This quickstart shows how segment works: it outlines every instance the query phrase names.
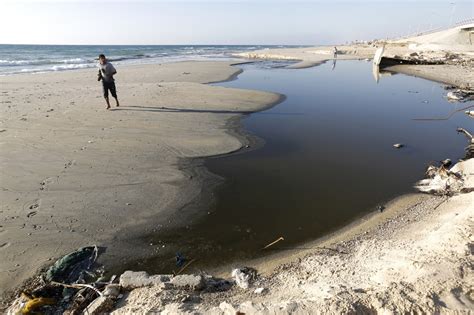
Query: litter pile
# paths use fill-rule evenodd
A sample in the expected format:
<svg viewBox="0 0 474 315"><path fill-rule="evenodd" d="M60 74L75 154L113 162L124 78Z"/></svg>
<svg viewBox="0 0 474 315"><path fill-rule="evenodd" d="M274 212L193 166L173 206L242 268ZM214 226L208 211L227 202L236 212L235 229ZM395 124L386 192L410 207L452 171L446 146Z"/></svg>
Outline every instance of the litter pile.
<svg viewBox="0 0 474 315"><path fill-rule="evenodd" d="M474 100L474 91L470 90L462 89L456 89L453 91L448 92L446 96L448 101L451 102L465 102L469 101Z"/></svg>
<svg viewBox="0 0 474 315"><path fill-rule="evenodd" d="M28 286L28 288L23 290L7 310L7 314L35 314L39 313L48 314L56 313L73 314L78 314L87 307L90 302L94 300L97 296L103 297L106 291L111 291L106 287L109 283L100 278L104 271L95 264L100 250L96 246L87 246L69 254L56 261L51 267L32 281Z"/></svg>
<svg viewBox="0 0 474 315"><path fill-rule="evenodd" d="M442 195L451 195L461 191L463 187L463 178L460 173L449 170L443 165L438 167L431 165L427 169L425 173L427 178L419 181L415 184L415 188L422 192L435 194Z"/></svg>
<svg viewBox="0 0 474 315"><path fill-rule="evenodd" d="M104 270L95 263L98 256L98 246L88 246L71 253L58 260L48 269L34 280L29 289L24 289L12 303L7 310L7 314L102 314L114 310L135 289L155 287L164 293L158 297L179 302L190 300L199 300L200 293L210 293L227 291L237 286L241 288L248 289L258 279L257 270L245 267L233 270L231 280L216 278L206 274L149 275L145 272L125 271L119 278L112 276L108 282L103 278ZM264 292L265 288L260 287L255 291L259 294Z"/></svg>

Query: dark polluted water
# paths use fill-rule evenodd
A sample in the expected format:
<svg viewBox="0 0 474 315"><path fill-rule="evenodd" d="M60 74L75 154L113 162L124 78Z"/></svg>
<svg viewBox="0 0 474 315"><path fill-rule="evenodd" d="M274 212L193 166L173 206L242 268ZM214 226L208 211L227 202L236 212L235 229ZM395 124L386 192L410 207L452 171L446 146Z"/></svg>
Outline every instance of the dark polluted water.
<svg viewBox="0 0 474 315"><path fill-rule="evenodd" d="M449 158L454 161L463 157L467 139L455 132L458 126L468 127L473 124L462 111L445 120L416 120L420 118L442 118L470 103L448 103L444 97L446 92L441 84L403 75L384 77L377 85L372 76L371 63L359 61L342 61L334 69L330 63L307 69L282 69L281 63L261 62L241 66L244 70L237 80L216 84L220 86L271 91L286 95L286 100L268 110L246 116L241 124L246 132L263 140L264 145L247 152L205 159L205 167L225 180L214 192L215 202L210 208L202 209L200 218L185 228L159 232L151 238L154 244L165 244L167 249L139 264L141 268L153 272L169 272L177 269L172 258L175 251L190 259L196 259L189 268L212 268L223 264L261 256L263 247L281 236L286 239L274 246L274 250L289 248L329 233L374 210L379 205L398 195L413 191L412 184L422 178L426 166L431 162ZM406 144L404 148L396 149L391 146L396 143Z"/></svg>

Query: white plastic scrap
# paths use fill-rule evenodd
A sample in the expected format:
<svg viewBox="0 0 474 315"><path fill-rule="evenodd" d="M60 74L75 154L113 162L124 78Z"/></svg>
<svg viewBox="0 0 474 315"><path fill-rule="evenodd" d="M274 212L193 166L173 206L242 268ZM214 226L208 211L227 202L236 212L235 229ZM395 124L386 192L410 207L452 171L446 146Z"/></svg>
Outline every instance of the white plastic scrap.
<svg viewBox="0 0 474 315"><path fill-rule="evenodd" d="M426 175L428 178L421 180L416 183L414 187L421 192L437 194L442 194L455 193L460 192L463 187L463 178L460 173L448 170L443 166L439 167L429 166L426 172Z"/></svg>
<svg viewBox="0 0 474 315"><path fill-rule="evenodd" d="M260 287L256 289L255 288L254 293L259 294L263 293L265 290L265 288L261 287Z"/></svg>
<svg viewBox="0 0 474 315"><path fill-rule="evenodd" d="M461 98L457 93L453 92L448 92L446 96L447 96L448 100L452 100L457 101L461 100Z"/></svg>
<svg viewBox="0 0 474 315"><path fill-rule="evenodd" d="M231 274L235 281L238 286L243 289L248 289L251 276L250 274L244 272L244 270L240 269L234 269Z"/></svg>

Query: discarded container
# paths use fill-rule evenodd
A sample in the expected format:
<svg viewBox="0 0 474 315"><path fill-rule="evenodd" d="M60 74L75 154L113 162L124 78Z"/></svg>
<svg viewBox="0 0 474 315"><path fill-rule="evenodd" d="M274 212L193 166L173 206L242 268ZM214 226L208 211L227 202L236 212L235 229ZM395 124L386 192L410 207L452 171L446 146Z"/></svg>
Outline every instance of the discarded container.
<svg viewBox="0 0 474 315"><path fill-rule="evenodd" d="M248 289L250 285L250 282L253 281L256 276L256 270L252 268L244 267L242 268L238 268L233 270L231 274L235 281L237 285L243 289Z"/></svg>

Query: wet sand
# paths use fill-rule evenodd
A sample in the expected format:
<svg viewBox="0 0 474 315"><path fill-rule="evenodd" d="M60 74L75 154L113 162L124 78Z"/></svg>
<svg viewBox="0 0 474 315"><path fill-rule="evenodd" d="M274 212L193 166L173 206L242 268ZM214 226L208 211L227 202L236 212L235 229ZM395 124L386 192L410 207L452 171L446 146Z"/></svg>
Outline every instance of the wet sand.
<svg viewBox="0 0 474 315"><path fill-rule="evenodd" d="M185 207L201 195L203 174L182 167L188 158L216 155L237 150L244 144L225 129L228 121L245 113L263 109L279 101L282 95L257 91L232 89L205 85L205 83L232 79L241 71L227 62L181 62L160 65L117 67L116 83L121 106L110 111L105 110L105 102L101 94L101 84L96 81L96 70L0 77L1 131L1 178L0 269L0 293L4 293L17 286L53 260L81 246L95 244L109 247L101 259L104 264L121 264L125 258L133 259L150 254L150 249L134 241L138 236L164 225L181 224L185 219Z"/></svg>

